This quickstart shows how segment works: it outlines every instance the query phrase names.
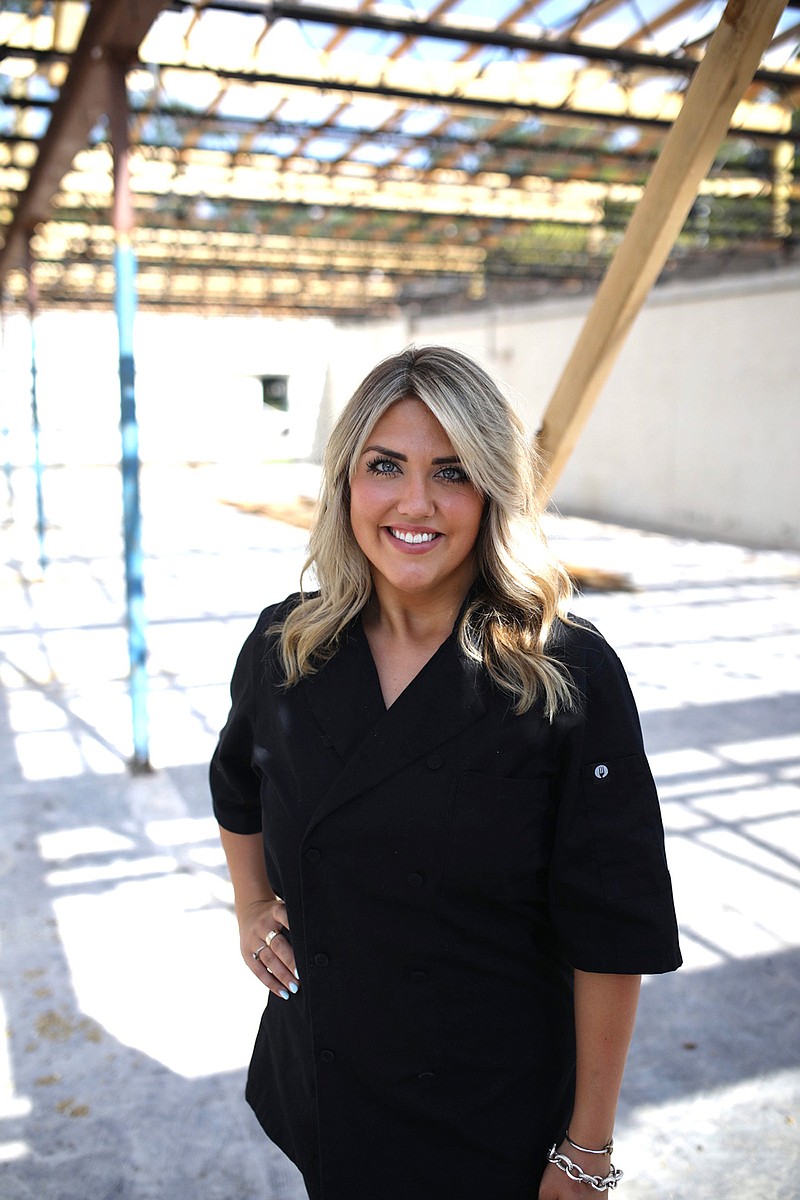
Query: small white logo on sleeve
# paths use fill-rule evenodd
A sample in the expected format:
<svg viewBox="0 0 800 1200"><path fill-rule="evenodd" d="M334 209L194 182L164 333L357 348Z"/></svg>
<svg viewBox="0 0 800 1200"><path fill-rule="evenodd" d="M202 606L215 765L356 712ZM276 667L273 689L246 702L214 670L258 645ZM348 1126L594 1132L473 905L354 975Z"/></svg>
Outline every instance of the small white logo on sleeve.
<svg viewBox="0 0 800 1200"><path fill-rule="evenodd" d="M595 777L599 780L605 779L609 773L608 767L604 764L598 764L594 771Z"/></svg>

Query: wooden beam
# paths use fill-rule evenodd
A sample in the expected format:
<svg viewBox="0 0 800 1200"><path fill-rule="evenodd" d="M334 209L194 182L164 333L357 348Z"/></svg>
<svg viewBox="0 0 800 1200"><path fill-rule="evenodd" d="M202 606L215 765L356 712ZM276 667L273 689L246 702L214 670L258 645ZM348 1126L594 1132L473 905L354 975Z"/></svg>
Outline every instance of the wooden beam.
<svg viewBox="0 0 800 1200"><path fill-rule="evenodd" d="M36 225L49 215L52 199L76 154L86 146L93 126L108 108L106 58L127 63L134 62L140 44L159 12L169 5L169 0L95 0L91 7L79 42L72 57L69 72L54 108L48 129L41 143L37 159L30 173L27 187L20 197L0 255L0 285L8 271L24 262L26 244Z"/></svg>
<svg viewBox="0 0 800 1200"><path fill-rule="evenodd" d="M745 89L749 85L785 6L784 0L730 0L714 33L618 250L601 285L565 369L547 407L539 435L539 445L547 467L546 487L553 490L620 352L629 331L665 263L728 128L730 119Z"/></svg>

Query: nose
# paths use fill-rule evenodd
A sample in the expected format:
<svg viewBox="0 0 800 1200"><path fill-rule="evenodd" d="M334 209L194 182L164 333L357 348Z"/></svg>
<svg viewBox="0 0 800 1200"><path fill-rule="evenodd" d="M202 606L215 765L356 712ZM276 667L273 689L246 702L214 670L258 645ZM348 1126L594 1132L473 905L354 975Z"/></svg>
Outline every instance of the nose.
<svg viewBox="0 0 800 1200"><path fill-rule="evenodd" d="M404 477L404 487L396 502L397 512L411 519L418 519L431 516L435 509L432 484L427 475L408 471Z"/></svg>

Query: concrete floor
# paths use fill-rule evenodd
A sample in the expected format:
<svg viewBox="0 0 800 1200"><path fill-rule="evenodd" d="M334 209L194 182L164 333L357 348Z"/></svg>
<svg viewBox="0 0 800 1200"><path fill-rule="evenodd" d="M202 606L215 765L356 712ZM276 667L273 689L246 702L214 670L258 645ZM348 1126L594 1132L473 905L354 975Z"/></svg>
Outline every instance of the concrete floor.
<svg viewBox="0 0 800 1200"><path fill-rule="evenodd" d="M52 565L37 579L31 478L18 471L7 494L0 579L0 1012L8 1031L0 1049L0 1195L6 1200L300 1200L305 1194L294 1168L263 1139L242 1098L244 1072L264 996L239 959L229 889L209 812L205 766L227 709L227 685L236 653L260 606L294 589L303 554L304 532L219 502L294 495L314 487L314 471L285 465L246 480L214 470L163 467L146 470L143 483L151 689L150 702L152 775L131 777L121 559L119 477L113 468L54 469L45 480L45 505L57 518L45 541ZM694 542L570 519L550 526L564 559L626 572L637 590L584 596L575 604L617 647L632 677L662 798L686 963L678 974L646 981L618 1124L616 1159L627 1175L617 1195L633 1200L800 1200L800 556Z"/></svg>

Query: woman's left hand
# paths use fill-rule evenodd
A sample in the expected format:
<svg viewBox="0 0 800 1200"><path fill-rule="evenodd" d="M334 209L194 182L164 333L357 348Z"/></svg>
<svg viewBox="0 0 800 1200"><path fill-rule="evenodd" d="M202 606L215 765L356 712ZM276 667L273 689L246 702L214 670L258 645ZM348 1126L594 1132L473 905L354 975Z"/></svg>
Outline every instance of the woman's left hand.
<svg viewBox="0 0 800 1200"><path fill-rule="evenodd" d="M237 911L240 931L240 949L245 963L269 990L283 999L298 991L298 979L292 944L282 933L289 930L288 916L284 901L276 896L273 900L255 901Z"/></svg>
<svg viewBox="0 0 800 1200"><path fill-rule="evenodd" d="M598 1192L587 1183L574 1180L553 1163L548 1163L543 1176L538 1195L538 1200L588 1200L592 1197L608 1197L608 1189ZM594 1176L607 1177L610 1169L610 1155L598 1155L581 1153L564 1140L557 1149L585 1172Z"/></svg>

